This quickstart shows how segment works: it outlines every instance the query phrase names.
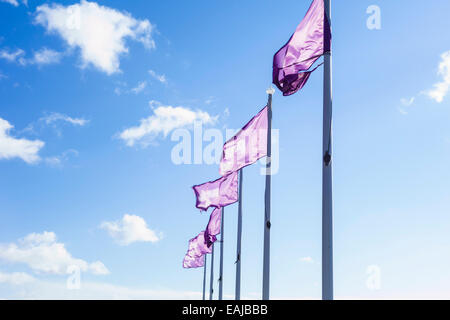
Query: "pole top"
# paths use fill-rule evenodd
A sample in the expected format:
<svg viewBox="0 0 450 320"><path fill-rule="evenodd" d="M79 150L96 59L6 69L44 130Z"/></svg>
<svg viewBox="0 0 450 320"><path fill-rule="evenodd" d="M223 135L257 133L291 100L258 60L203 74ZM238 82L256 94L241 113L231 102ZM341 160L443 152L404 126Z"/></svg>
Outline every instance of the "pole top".
<svg viewBox="0 0 450 320"><path fill-rule="evenodd" d="M273 87L269 87L266 91L267 94L272 95L275 93L275 89Z"/></svg>

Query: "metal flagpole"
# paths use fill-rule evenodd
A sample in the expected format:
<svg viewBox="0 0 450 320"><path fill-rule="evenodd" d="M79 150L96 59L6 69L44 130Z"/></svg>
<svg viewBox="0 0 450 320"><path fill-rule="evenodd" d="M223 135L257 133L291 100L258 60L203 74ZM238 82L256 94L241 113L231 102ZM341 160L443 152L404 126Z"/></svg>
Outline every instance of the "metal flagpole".
<svg viewBox="0 0 450 320"><path fill-rule="evenodd" d="M264 231L264 243L263 266L263 279L262 300L269 300L269 292L270 270L270 230L271 226L270 217L271 174L271 133L272 111L272 96L275 90L271 88L266 91L268 95L268 111L268 121L267 144L266 176L265 189L265 208Z"/></svg>
<svg viewBox="0 0 450 320"><path fill-rule="evenodd" d="M331 51L324 54L324 69L323 114L323 142L322 199L322 300L333 300L333 260L332 233L333 229L332 220L333 205L332 198L332 111L332 57ZM324 0L325 12L331 27L331 0Z"/></svg>
<svg viewBox="0 0 450 320"><path fill-rule="evenodd" d="M242 167L239 171L239 187L238 210L238 218L237 235L236 266L236 277L235 296L235 300L240 300L241 278L241 249L242 227L242 191L243 171Z"/></svg>
<svg viewBox="0 0 450 320"><path fill-rule="evenodd" d="M219 300L222 300L223 296L223 259L224 239L224 208L225 207L221 208L221 238L220 257L220 262L219 281Z"/></svg>
<svg viewBox="0 0 450 320"><path fill-rule="evenodd" d="M210 282L210 297L209 295L210 300L213 300L213 289L214 267L214 243L212 244L211 261L211 265Z"/></svg>
<svg viewBox="0 0 450 320"><path fill-rule="evenodd" d="M204 257L204 267L203 284L203 295L202 300L205 300L206 286L206 272L207 258L207 254L205 254Z"/></svg>

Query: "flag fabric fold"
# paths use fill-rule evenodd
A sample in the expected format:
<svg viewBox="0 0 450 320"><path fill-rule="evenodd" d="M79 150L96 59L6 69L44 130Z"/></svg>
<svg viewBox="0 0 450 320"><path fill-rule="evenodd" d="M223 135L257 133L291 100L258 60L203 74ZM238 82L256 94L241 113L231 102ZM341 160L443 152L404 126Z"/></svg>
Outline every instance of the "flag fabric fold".
<svg viewBox="0 0 450 320"><path fill-rule="evenodd" d="M208 224L206 228L204 237L207 245L209 247L217 240L216 236L221 233L220 232L221 228L222 208L218 208L214 209L210 216L210 218Z"/></svg>
<svg viewBox="0 0 450 320"><path fill-rule="evenodd" d="M189 245L187 255L191 256L192 257L198 257L202 255L211 253L212 252L212 248L208 247L206 243L205 236L205 231L201 231L194 239L189 240Z"/></svg>
<svg viewBox="0 0 450 320"><path fill-rule="evenodd" d="M205 231L201 231L196 237L189 240L188 250L184 258L183 263L183 268L195 268L200 267L204 265L204 255L212 252L212 247L208 247L205 237Z"/></svg>
<svg viewBox="0 0 450 320"><path fill-rule="evenodd" d="M192 257L187 254L186 254L183 261L183 268L193 268L204 267L205 257L206 256L202 255L198 257Z"/></svg>
<svg viewBox="0 0 450 320"><path fill-rule="evenodd" d="M273 64L273 83L282 91L284 96L293 94L302 88L306 83L310 75L317 67L312 70L309 70L319 57L320 58L324 53L331 51L331 30L328 18L326 17L324 5L324 0L314 0L303 19L287 43L274 55Z"/></svg>
<svg viewBox="0 0 450 320"><path fill-rule="evenodd" d="M221 175L225 175L233 173L246 166L252 164L261 158L267 155L267 150L268 110L267 105L256 115L234 136L225 143L223 147L222 159L221 159L219 171Z"/></svg>
<svg viewBox="0 0 450 320"><path fill-rule="evenodd" d="M237 172L232 173L224 176L214 181L209 182L199 185L192 186L196 196L196 208L206 211L211 207L218 208L226 206L231 204L237 202L238 198L238 185Z"/></svg>
<svg viewBox="0 0 450 320"><path fill-rule="evenodd" d="M221 226L221 220L222 208L217 208L212 211L207 227L205 231L200 232L196 237L189 240L189 244L188 251L185 256L183 262L183 268L193 268L202 267L204 264L204 255L212 252L212 244L217 241L216 235L220 234Z"/></svg>

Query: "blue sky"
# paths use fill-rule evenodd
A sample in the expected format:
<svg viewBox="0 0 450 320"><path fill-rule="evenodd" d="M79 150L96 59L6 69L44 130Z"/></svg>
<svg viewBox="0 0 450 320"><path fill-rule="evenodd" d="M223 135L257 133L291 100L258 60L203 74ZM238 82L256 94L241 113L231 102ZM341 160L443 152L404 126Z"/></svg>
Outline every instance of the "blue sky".
<svg viewBox="0 0 450 320"><path fill-rule="evenodd" d="M239 129L267 103L266 89L270 86L272 56L288 39L307 10L310 1L284 1L282 9L277 1L101 1L95 2L1 0L0 5L0 237L0 298L200 298L203 270L185 270L180 267L189 240L203 230L209 217L197 211L191 186L218 178L217 164L174 164L170 155L177 142L171 141L171 133L180 128L191 130L193 120L203 120L206 129ZM333 3L334 194L334 273L336 298L450 298L450 240L448 236L450 197L448 162L450 158L450 40L448 16L450 3L444 0L422 1L353 0ZM272 241L271 298L320 299L321 211L322 68L318 69L301 92L286 98L276 91L273 101L273 127L279 130L279 170L272 180ZM242 297L257 299L261 298L264 177L259 174L260 164L244 169ZM226 207L224 292L227 298L234 297L237 204ZM369 30L366 24L370 4L380 7L381 29ZM73 265L81 271L81 289L68 289L67 282L74 278L66 269Z"/></svg>

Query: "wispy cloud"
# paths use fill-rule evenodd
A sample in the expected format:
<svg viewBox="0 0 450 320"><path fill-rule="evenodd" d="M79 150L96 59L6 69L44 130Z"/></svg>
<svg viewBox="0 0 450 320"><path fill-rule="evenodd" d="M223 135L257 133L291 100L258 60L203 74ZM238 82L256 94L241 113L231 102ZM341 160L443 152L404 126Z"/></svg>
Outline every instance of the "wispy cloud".
<svg viewBox="0 0 450 320"><path fill-rule="evenodd" d="M31 58L25 58L26 52L21 49L17 49L13 51L6 49L0 50L0 58L12 63L17 63L23 66L32 65L36 65L41 66L51 64L59 63L63 54L54 50L44 47L39 50L34 52Z"/></svg>
<svg viewBox="0 0 450 320"><path fill-rule="evenodd" d="M82 68L91 65L108 74L120 72L120 56L129 52L125 40L129 39L141 42L146 48L154 48L155 44L152 38L152 33L153 27L148 20L139 20L132 17L129 13L120 11L92 2L81 0L80 3L67 6L56 4L49 5L44 4L36 8L36 13L35 22L45 27L48 32L58 34L67 44L70 48L79 48L81 53Z"/></svg>
<svg viewBox="0 0 450 320"><path fill-rule="evenodd" d="M0 0L0 2L3 2L8 3L12 5L17 7L18 5L19 7L19 4L17 0Z"/></svg>
<svg viewBox="0 0 450 320"><path fill-rule="evenodd" d="M400 99L400 104L401 102L402 107L399 107L399 112L405 115L408 114L407 109L408 107L412 106L415 101L415 97L410 97L412 98L404 98Z"/></svg>
<svg viewBox="0 0 450 320"><path fill-rule="evenodd" d="M92 273L101 275L109 273L108 269L99 261L89 263L81 259L75 258L68 252L63 243L57 242L55 233L45 231L42 233L32 233L21 239L16 243L0 244L0 260L10 263L18 263L25 264L35 272L40 273L55 274L60 275L68 273L68 268L74 266L78 267L82 271L88 271Z"/></svg>
<svg viewBox="0 0 450 320"><path fill-rule="evenodd" d="M39 120L44 122L48 125L49 125L56 122L64 122L69 123L76 126L83 126L85 125L90 121L83 118L74 118L67 115L55 112L48 114L43 117L42 116Z"/></svg>
<svg viewBox="0 0 450 320"><path fill-rule="evenodd" d="M39 51L35 52L33 58L29 60L27 60L27 63L39 65L46 65L50 64L59 63L62 56L62 53L58 52L54 50L50 49L44 47L44 48L40 49Z"/></svg>
<svg viewBox="0 0 450 320"><path fill-rule="evenodd" d="M13 285L23 285L23 284L35 281L35 279L30 275L26 273L20 272L6 273L0 272L0 283L5 283Z"/></svg>
<svg viewBox="0 0 450 320"><path fill-rule="evenodd" d="M441 55L441 61L438 68L438 75L443 79L435 84L434 83L433 89L424 92L428 97L434 100L438 103L442 102L447 94L450 88L450 50Z"/></svg>
<svg viewBox="0 0 450 320"><path fill-rule="evenodd" d="M8 3L16 7L19 6L19 2L16 0L0 0L0 2ZM22 0L22 3L27 6L28 4L28 0Z"/></svg>
<svg viewBox="0 0 450 320"><path fill-rule="evenodd" d="M162 103L156 100L150 100L149 103L149 105L151 109L155 109L157 107L162 105Z"/></svg>
<svg viewBox="0 0 450 320"><path fill-rule="evenodd" d="M205 104L209 105L210 104L214 102L215 100L216 102L216 98L213 96L208 97L205 101Z"/></svg>
<svg viewBox="0 0 450 320"><path fill-rule="evenodd" d="M113 238L121 245L125 246L135 242L156 242L160 240L161 236L156 234L154 230L149 229L145 220L141 217L134 215L125 214L121 220L109 222L108 221L101 223L101 228L106 229L109 235Z"/></svg>
<svg viewBox="0 0 450 320"><path fill-rule="evenodd" d="M213 124L217 119L217 117L213 117L206 112L200 110L194 111L188 108L183 107L161 106L163 105L157 107L153 110L154 114L146 118L140 120L140 124L137 126L131 127L121 132L118 136L125 142L127 146L133 146L139 142L144 147L148 145L153 139L159 135L163 135L165 137L174 129L186 127L193 124L196 121L200 121L204 124Z"/></svg>
<svg viewBox="0 0 450 320"><path fill-rule="evenodd" d="M165 75L164 74L162 75L157 74L155 71L151 70L148 71L151 76L158 81L164 84L167 84L167 80Z"/></svg>
<svg viewBox="0 0 450 320"><path fill-rule="evenodd" d="M0 58L6 60L10 62L19 62L21 57L24 55L25 55L25 51L19 48L13 51L6 49L1 49L0 52Z"/></svg>
<svg viewBox="0 0 450 320"><path fill-rule="evenodd" d="M115 87L114 92L116 95L129 94L134 94L136 95L144 91L147 86L148 86L148 82L146 81L139 81L136 85L135 87L129 88L127 83L125 82L118 82Z"/></svg>
<svg viewBox="0 0 450 320"><path fill-rule="evenodd" d="M131 93L132 92L135 94L137 94L141 92L146 88L147 84L147 82L146 81L142 81L140 82L139 82L137 86L131 89Z"/></svg>
<svg viewBox="0 0 450 320"><path fill-rule="evenodd" d="M404 98L403 97L400 101L403 106L410 106L414 103L415 99L415 97L412 97L408 99Z"/></svg>
<svg viewBox="0 0 450 320"><path fill-rule="evenodd" d="M77 156L79 154L77 150L71 149L69 149L56 156L47 157L44 159L46 164L52 167L57 167L61 168L64 162L68 160L71 155L73 156Z"/></svg>
<svg viewBox="0 0 450 320"><path fill-rule="evenodd" d="M45 143L39 140L30 140L23 138L16 138L10 135L10 132L14 127L7 121L1 118L0 119L0 159L6 159L19 158L28 163L36 163L41 159L38 153L44 147Z"/></svg>
<svg viewBox="0 0 450 320"><path fill-rule="evenodd" d="M159 300L163 299L172 300L196 300L201 299L201 292L197 291L176 290L172 289L157 287L159 288L136 288L103 282L83 281L80 288L76 290L68 290L66 281L58 280L44 280L36 279L35 281L19 284L8 283L8 289L4 298L11 299L42 299L46 300L51 299L98 299L102 300L119 299L133 299L131 300L141 299L150 300L155 299Z"/></svg>
<svg viewBox="0 0 450 320"><path fill-rule="evenodd" d="M62 125L69 125L73 126L82 127L88 124L90 120L84 118L78 117L72 117L61 113L55 112L51 112L49 113L44 113L44 116L40 117L38 120L31 123L25 128L21 132L35 135L39 134L42 130L46 128L50 128L54 130L57 136L62 137ZM47 163L51 162L52 158L49 158L45 160Z"/></svg>
<svg viewBox="0 0 450 320"><path fill-rule="evenodd" d="M438 66L438 71L437 73L442 79L438 82L434 84L432 89L421 91L418 95L424 95L438 103L442 103L444 99L448 93L450 89L450 50L441 54L441 60ZM398 108L400 113L405 114L409 114L406 108L411 106L415 103L416 97L412 96L414 97L408 98L403 98L399 100L402 105L403 106Z"/></svg>
<svg viewBox="0 0 450 320"><path fill-rule="evenodd" d="M314 263L314 259L312 257L308 256L300 258L301 263L302 262L309 263Z"/></svg>

